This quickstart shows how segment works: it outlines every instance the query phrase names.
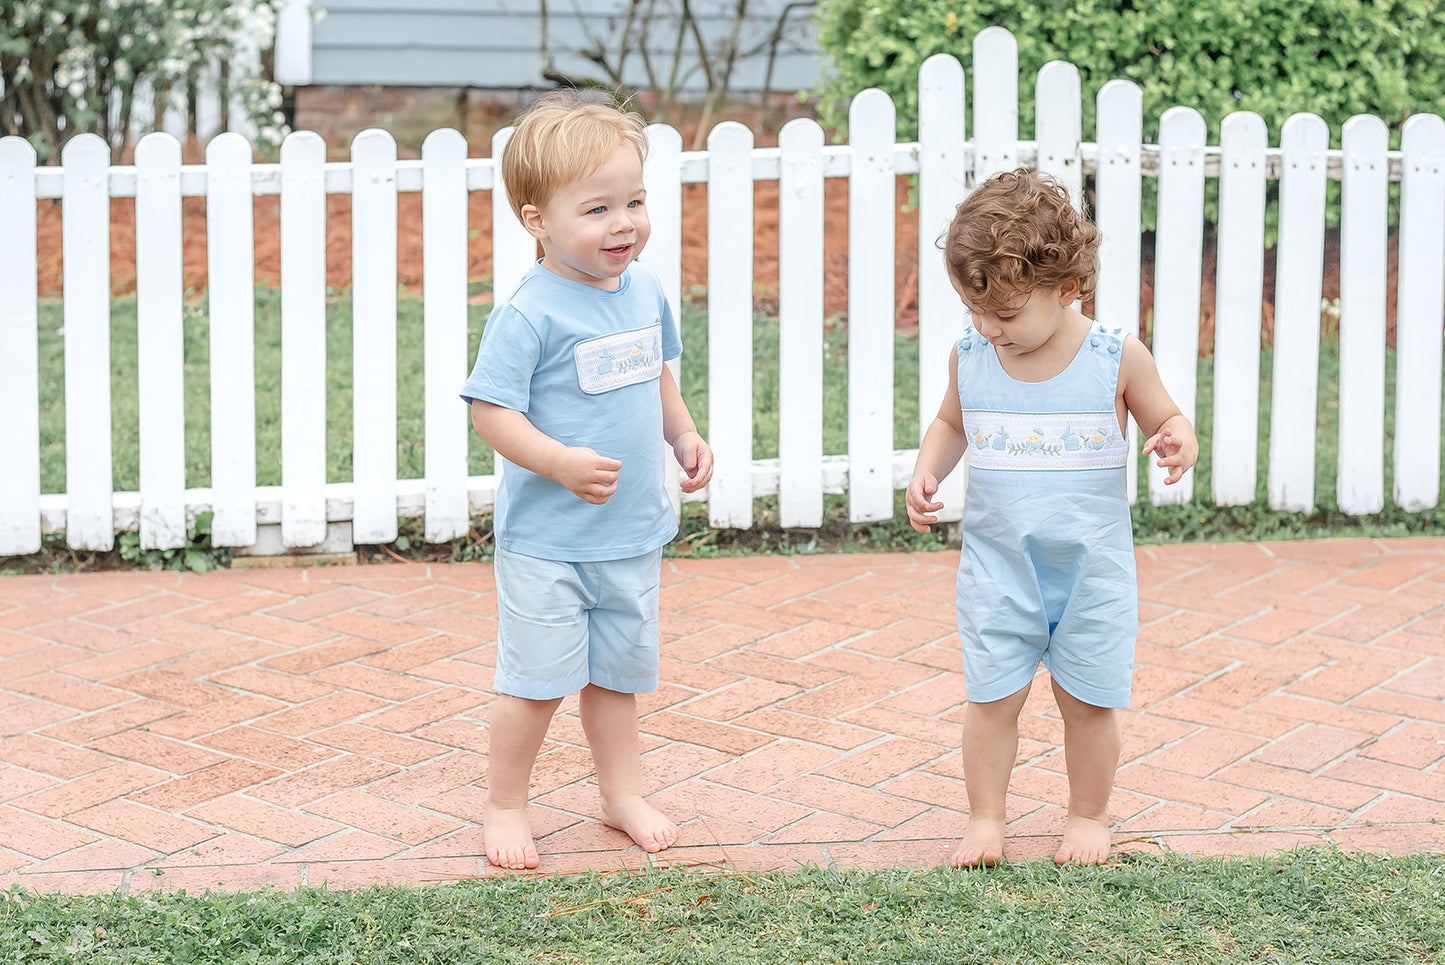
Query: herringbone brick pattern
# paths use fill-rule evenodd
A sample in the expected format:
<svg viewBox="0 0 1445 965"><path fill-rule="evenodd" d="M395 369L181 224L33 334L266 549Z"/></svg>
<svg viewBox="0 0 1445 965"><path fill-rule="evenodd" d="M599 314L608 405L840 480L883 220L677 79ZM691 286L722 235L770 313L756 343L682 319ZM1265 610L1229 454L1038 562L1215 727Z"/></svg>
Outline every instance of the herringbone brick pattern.
<svg viewBox="0 0 1445 965"><path fill-rule="evenodd" d="M77 890L372 884L485 875L481 839L496 608L488 565L392 565L181 574L129 573L0 579L0 886ZM1140 548L1141 626L1133 708L1123 716L1124 758L1112 804L1120 847L1239 854L1329 842L1357 850L1445 851L1445 541L1418 539ZM955 553L669 561L664 567L662 689L641 699L646 771L653 800L683 825L683 839L664 859L755 868L932 864L946 859L967 817L958 742L966 695L952 623ZM534 819L545 871L638 866L645 856L595 819L598 795L574 700L564 704L536 766ZM1067 794L1061 723L1045 686L1036 686L1024 714L1019 764L1011 789L1009 858L1030 859L1053 852Z"/></svg>

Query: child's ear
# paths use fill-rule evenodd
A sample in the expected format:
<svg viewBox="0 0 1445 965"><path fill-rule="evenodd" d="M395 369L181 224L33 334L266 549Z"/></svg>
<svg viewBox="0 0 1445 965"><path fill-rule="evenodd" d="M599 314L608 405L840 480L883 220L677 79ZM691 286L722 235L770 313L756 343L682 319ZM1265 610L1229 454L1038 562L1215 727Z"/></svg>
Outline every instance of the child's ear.
<svg viewBox="0 0 1445 965"><path fill-rule="evenodd" d="M1067 280L1061 284L1059 291L1060 305L1069 305L1080 298L1082 287L1080 278L1075 277Z"/></svg>
<svg viewBox="0 0 1445 965"><path fill-rule="evenodd" d="M536 205L526 204L521 207L521 221L525 229L534 237L540 239L547 232L540 209Z"/></svg>

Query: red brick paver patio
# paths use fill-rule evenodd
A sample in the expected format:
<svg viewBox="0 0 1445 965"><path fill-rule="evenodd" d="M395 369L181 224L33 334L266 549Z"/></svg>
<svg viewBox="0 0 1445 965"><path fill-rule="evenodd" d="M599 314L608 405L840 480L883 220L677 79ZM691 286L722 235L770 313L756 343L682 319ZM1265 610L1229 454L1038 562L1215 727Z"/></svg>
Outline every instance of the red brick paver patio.
<svg viewBox="0 0 1445 965"><path fill-rule="evenodd" d="M331 886L452 879L487 874L480 838L496 607L489 565L392 565L185 574L139 573L0 578L0 885L74 891ZM1445 852L1445 540L1419 539L1140 548L1141 629L1133 707L1122 719L1124 757L1112 806L1122 847L1234 855L1329 842L1366 851ZM953 630L954 553L669 561L664 570L662 690L642 700L645 761L653 800L684 825L670 860L751 868L938 864L967 820L958 747L965 692ZM536 768L534 821L546 871L640 866L645 856L595 819L597 793L574 701L562 707ZM1034 687L1011 794L1011 859L1050 855L1061 827L1066 790L1060 723L1045 687Z"/></svg>

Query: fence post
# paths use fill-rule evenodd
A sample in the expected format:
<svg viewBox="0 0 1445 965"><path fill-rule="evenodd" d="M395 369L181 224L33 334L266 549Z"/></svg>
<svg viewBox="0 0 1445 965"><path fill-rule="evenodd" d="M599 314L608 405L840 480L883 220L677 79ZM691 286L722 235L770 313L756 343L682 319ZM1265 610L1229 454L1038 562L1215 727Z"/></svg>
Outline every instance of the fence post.
<svg viewBox="0 0 1445 965"><path fill-rule="evenodd" d="M501 174L501 160L506 144L514 129L510 127L497 131L492 139L493 188L492 199L493 287L494 306L509 300L522 278L537 260L537 242L525 229L512 210Z"/></svg>
<svg viewBox="0 0 1445 965"><path fill-rule="evenodd" d="M450 128L429 133L423 144L423 223L425 466L425 541L438 544L469 533L468 454L470 420L457 394L468 373L468 194L466 176L467 142L462 134Z"/></svg>
<svg viewBox="0 0 1445 965"><path fill-rule="evenodd" d="M354 505L352 521L354 542L387 543L397 538L397 413L396 370L397 348L397 236L396 143L390 134L377 128L360 132L352 142L353 186L352 190L353 454Z"/></svg>
<svg viewBox="0 0 1445 965"><path fill-rule="evenodd" d="M281 146L281 201L280 205L282 342L282 544L287 547L311 547L323 543L327 536L326 329L326 206L324 176L326 144L315 132L296 132L288 136Z"/></svg>
<svg viewBox="0 0 1445 965"><path fill-rule="evenodd" d="M824 136L821 127L811 119L800 118L789 121L780 131L779 250L779 402L779 517L782 527L819 527L823 521L822 469L824 316L823 297L824 179L822 169Z"/></svg>
<svg viewBox="0 0 1445 965"><path fill-rule="evenodd" d="M28 554L41 550L39 396L37 215L35 173L37 156L32 144L20 137L0 137L0 221L7 229L0 233L0 414L0 465L6 468L0 475L0 556Z"/></svg>
<svg viewBox="0 0 1445 965"><path fill-rule="evenodd" d="M1288 118L1280 131L1283 165L1280 179L1270 439L1267 480L1269 504L1272 509L1308 513L1314 509L1318 369L1325 218L1328 128L1319 116L1300 113Z"/></svg>
<svg viewBox="0 0 1445 965"><path fill-rule="evenodd" d="M707 490L710 522L713 527L752 527L752 484L753 272L753 132L738 122L726 121L713 128L708 137L708 231L709 431L717 465Z"/></svg>
<svg viewBox="0 0 1445 965"><path fill-rule="evenodd" d="M254 215L251 144L240 134L227 132L210 141L206 149L208 293L210 351L212 541L215 546L248 547L257 542L256 475Z"/></svg>
<svg viewBox="0 0 1445 965"><path fill-rule="evenodd" d="M175 138L162 132L144 136L136 147L136 238L139 420L140 546L151 550L183 547L187 540L185 493L185 423L181 189L180 185L181 145Z"/></svg>
<svg viewBox="0 0 1445 965"><path fill-rule="evenodd" d="M937 413L949 384L948 362L953 345L962 333L965 311L948 278L943 252L938 248L938 239L945 233L958 204L966 197L967 152L965 136L965 76L961 63L949 54L936 54L924 61L919 74L919 335L919 391L920 441ZM965 457L954 472L941 482L934 498L944 504L937 516L942 523L961 520L968 464Z"/></svg>
<svg viewBox="0 0 1445 965"><path fill-rule="evenodd" d="M644 166L644 182L647 192L646 202L652 228L651 236L644 253L644 260L657 273L677 326L680 339L682 322L681 261L682 237L681 161L682 137L677 130L665 124L653 124L646 127L649 149ZM675 513L680 513L681 499L680 478L672 448L664 441L660 443L664 450L664 484ZM683 389L680 358L666 363L681 393Z"/></svg>
<svg viewBox="0 0 1445 965"><path fill-rule="evenodd" d="M1065 61L1053 61L1044 65L1037 77L1035 94L1036 106L1036 139L1038 147L1038 170L1055 178L1065 186L1075 207L1083 211L1081 147L1082 132L1080 76L1077 67Z"/></svg>
<svg viewBox="0 0 1445 965"><path fill-rule="evenodd" d="M1394 500L1398 507L1410 512L1424 511L1438 505L1441 438L1441 399L1442 305L1445 301L1445 180L1445 122L1437 115L1418 114L1405 121L1402 134L1404 165L1400 210L1394 453Z"/></svg>
<svg viewBox="0 0 1445 965"><path fill-rule="evenodd" d="M1096 175L1096 223L1100 230L1099 273L1095 298L1095 317L1106 325L1120 327L1130 334L1140 335L1142 152L1142 90L1130 81L1116 80L1104 84L1097 97L1096 130L1098 157ZM1137 502L1139 479L1138 463L1139 437L1137 425L1131 415L1128 420L1130 458L1126 468L1127 494L1130 504Z"/></svg>
<svg viewBox="0 0 1445 965"><path fill-rule="evenodd" d="M1241 111L1226 116L1221 129L1220 202L1215 287L1214 385L1211 478L1214 501L1220 505L1246 505L1254 500L1258 478L1258 414L1265 210L1265 154L1267 143L1265 123L1258 114Z"/></svg>
<svg viewBox="0 0 1445 965"><path fill-rule="evenodd" d="M869 88L855 97L849 109L849 137L852 162L849 180L848 403L849 521L859 522L892 518L894 503L893 457L894 441L893 413L895 304L896 179L894 161L896 114L892 101L884 91Z"/></svg>
<svg viewBox="0 0 1445 965"><path fill-rule="evenodd" d="M1384 419L1385 329L1388 215L1388 131L1382 119L1368 115L1355 115L1344 124L1342 138L1344 166L1341 215L1339 435L1337 497L1341 511L1353 515L1379 512L1384 506Z"/></svg>
<svg viewBox="0 0 1445 965"><path fill-rule="evenodd" d="M64 171L62 221L65 273L64 288L67 539L70 548L107 551L115 545L112 449L110 335L110 203L108 187L109 145L96 134L80 134L68 141L61 154Z"/></svg>
<svg viewBox="0 0 1445 965"><path fill-rule="evenodd" d="M973 86L973 127L975 147L974 182L982 182L994 174L1017 168L1018 122L1018 64L1017 41L1008 30L996 26L987 28L976 35L973 44L974 81Z"/></svg>
<svg viewBox="0 0 1445 965"><path fill-rule="evenodd" d="M1197 423L1196 407L1203 221L1205 124L1200 114L1192 108L1174 107L1162 114L1160 125L1160 171L1158 177L1158 219L1154 287L1153 352L1165 386L1186 417ZM1169 488L1163 484L1167 473L1151 460L1148 474L1150 501L1155 505L1190 503L1193 493L1193 471Z"/></svg>

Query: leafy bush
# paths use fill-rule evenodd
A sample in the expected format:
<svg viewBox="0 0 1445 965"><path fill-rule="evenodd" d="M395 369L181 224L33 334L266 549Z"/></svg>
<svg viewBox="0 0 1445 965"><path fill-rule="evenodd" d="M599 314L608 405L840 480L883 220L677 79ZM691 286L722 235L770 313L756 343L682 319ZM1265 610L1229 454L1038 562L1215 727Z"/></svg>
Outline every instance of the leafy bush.
<svg viewBox="0 0 1445 965"><path fill-rule="evenodd" d="M29 138L43 160L55 162L64 143L78 132L97 132L117 148L123 145L136 97L149 88L161 103L175 84L193 84L202 66L227 64L227 93L238 98L257 125L263 145L278 144L283 134L280 87L257 73L234 66L241 45L253 41L263 51L273 43L278 0L21 0L0 4L0 132Z"/></svg>
<svg viewBox="0 0 1445 965"><path fill-rule="evenodd" d="M824 122L844 129L848 101L862 88L879 87L897 104L900 139L917 137L919 68L931 54L950 53L971 69L973 37L988 26L1004 26L1017 37L1020 78L1020 136L1030 138L1034 129L1033 80L1042 66L1055 59L1071 62L1080 71L1085 139L1095 131L1095 99L1100 88L1112 79L1128 79L1142 88L1145 140L1157 140L1159 115L1174 105L1192 106L1202 114L1215 144L1223 117L1240 109L1259 113L1276 141L1283 122L1297 111L1319 114L1330 127L1334 146L1339 147L1340 126L1355 113L1375 114L1391 127L1393 146L1398 147L1400 126L1410 114L1445 110L1445 5L1428 0L1316 0L1306 3L1284 0L942 0L823 0L818 15L820 47L830 56L834 70L815 88Z"/></svg>

